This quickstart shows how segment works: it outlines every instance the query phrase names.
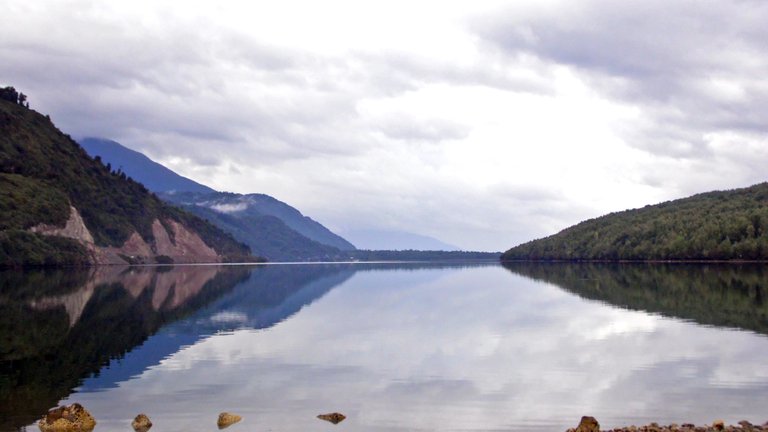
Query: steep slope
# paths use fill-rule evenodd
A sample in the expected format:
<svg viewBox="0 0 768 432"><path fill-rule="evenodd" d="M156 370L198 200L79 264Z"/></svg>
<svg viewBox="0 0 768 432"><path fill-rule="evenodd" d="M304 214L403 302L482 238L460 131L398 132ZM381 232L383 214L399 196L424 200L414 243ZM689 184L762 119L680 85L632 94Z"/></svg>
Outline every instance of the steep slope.
<svg viewBox="0 0 768 432"><path fill-rule="evenodd" d="M349 254L307 238L288 227L284 222L275 216L255 214L247 214L236 216L214 210L205 206L193 205L187 205L183 208L209 221L232 235L249 246L254 254L265 257L270 261L333 261L350 259Z"/></svg>
<svg viewBox="0 0 768 432"><path fill-rule="evenodd" d="M293 207L270 196L262 194L240 194L219 192L212 194L182 193L167 193L159 194L162 198L180 205L191 205L205 207L239 218L251 216L274 216L284 222L288 227L307 238L322 244L342 250L354 250L355 246L329 230L321 224L306 216Z"/></svg>
<svg viewBox="0 0 768 432"><path fill-rule="evenodd" d="M768 182L746 188L706 193L643 208L614 213L580 223L552 236L522 244L503 253L501 260L768 260Z"/></svg>
<svg viewBox="0 0 768 432"><path fill-rule="evenodd" d="M162 165L153 161L142 153L132 150L114 141L98 138L85 138L77 141L92 156L99 156L106 163L112 164L113 168L121 170L154 192L168 192L172 191L185 192L211 193L215 190L178 174Z"/></svg>
<svg viewBox="0 0 768 432"><path fill-rule="evenodd" d="M143 184L166 200L209 220L251 247L254 253L272 260L294 261L301 260L320 260L348 258L342 251L355 250L353 245L289 205L264 194L245 195L230 193L220 193L183 177L144 156L113 141L96 138L88 138L80 141L91 156L97 156L114 167L121 167L124 172Z"/></svg>
<svg viewBox="0 0 768 432"><path fill-rule="evenodd" d="M250 254L248 248L219 229L195 216L166 204L121 171L112 172L98 160L93 159L76 143L57 129L48 117L15 103L0 99L0 265L124 263L131 262L214 262L229 259L242 259Z"/></svg>

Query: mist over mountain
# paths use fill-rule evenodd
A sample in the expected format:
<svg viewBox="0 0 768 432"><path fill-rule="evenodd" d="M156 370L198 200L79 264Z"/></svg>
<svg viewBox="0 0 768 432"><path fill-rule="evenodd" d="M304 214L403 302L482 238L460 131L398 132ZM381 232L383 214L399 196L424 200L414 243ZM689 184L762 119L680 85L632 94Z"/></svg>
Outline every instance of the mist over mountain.
<svg viewBox="0 0 768 432"><path fill-rule="evenodd" d="M354 250L355 246L340 236L332 232L320 223L305 215L293 207L268 195L255 193L251 194L240 194L224 192L216 192L211 194L166 192L159 195L164 199L180 205L204 207L237 218L272 216L281 220L286 226L307 238L316 242L342 250Z"/></svg>
<svg viewBox="0 0 768 432"><path fill-rule="evenodd" d="M446 243L438 239L428 236L403 231L385 230L358 230L346 231L342 234L348 239L359 249L374 250L413 250L436 251L457 251L461 249L456 246Z"/></svg>

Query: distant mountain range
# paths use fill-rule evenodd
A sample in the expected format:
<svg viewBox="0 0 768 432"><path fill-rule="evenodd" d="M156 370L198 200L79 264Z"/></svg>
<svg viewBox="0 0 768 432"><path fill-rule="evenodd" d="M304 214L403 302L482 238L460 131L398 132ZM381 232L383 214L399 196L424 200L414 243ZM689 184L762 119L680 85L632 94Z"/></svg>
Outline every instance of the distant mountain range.
<svg viewBox="0 0 768 432"><path fill-rule="evenodd" d="M120 170L145 185L164 200L187 210L209 221L248 245L254 253L273 261L331 261L350 259L349 252L355 250L355 246L289 205L265 194L240 194L217 191L180 175L133 150L129 149L114 141L97 138L84 138L79 143L92 155Z"/></svg>
<svg viewBox="0 0 768 432"><path fill-rule="evenodd" d="M74 141L56 128L50 119L17 102L1 98L0 107L0 266L216 262L231 260L252 260L248 247L216 227L200 218L162 201L121 170L115 170L92 158ZM15 90L7 86L3 94L15 95Z"/></svg>
<svg viewBox="0 0 768 432"><path fill-rule="evenodd" d="M77 141L91 156L100 156L103 162L111 164L113 169L122 171L141 183L153 192L171 192L175 191L184 192L213 193L217 191L178 174L162 165L153 161L143 154L128 148L114 141L98 138L83 138Z"/></svg>
<svg viewBox="0 0 768 432"><path fill-rule="evenodd" d="M321 224L306 216L293 207L270 196L263 194L240 194L224 192L204 193L180 192L161 192L159 196L168 201L186 206L194 206L206 208L241 220L247 218L269 216L277 218L291 229L305 237L316 242L342 250L354 250L355 246L343 238L332 232Z"/></svg>
<svg viewBox="0 0 768 432"><path fill-rule="evenodd" d="M460 250L458 247L441 241L432 237L401 231L380 230L356 230L352 231L346 231L342 234L360 249L375 250L388 250L397 251L412 250L435 251L456 251Z"/></svg>
<svg viewBox="0 0 768 432"><path fill-rule="evenodd" d="M572 226L554 235L517 246L505 252L501 260L601 260L608 261L631 260L645 261L654 260L768 260L768 182L746 188L705 193L642 208L613 213Z"/></svg>

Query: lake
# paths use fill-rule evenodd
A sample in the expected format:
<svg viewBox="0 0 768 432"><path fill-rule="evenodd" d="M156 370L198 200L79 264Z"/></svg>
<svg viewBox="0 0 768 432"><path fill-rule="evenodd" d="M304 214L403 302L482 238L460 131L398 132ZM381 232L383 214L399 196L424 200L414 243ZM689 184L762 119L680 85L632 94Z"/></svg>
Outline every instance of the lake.
<svg viewBox="0 0 768 432"><path fill-rule="evenodd" d="M137 413L148 413L156 431L216 431L217 413L228 410L244 417L227 431L562 431L577 424L582 415L594 415L604 428L651 423L709 423L720 418L731 424L743 419L760 424L768 420L768 309L765 299L768 278L764 266L710 265L472 264L357 264L239 266L105 267L87 271L57 270L0 273L0 430L38 430L35 421L54 405L80 402L97 418L96 431L131 431L130 422ZM317 419L316 415L337 411L348 417L337 426Z"/></svg>

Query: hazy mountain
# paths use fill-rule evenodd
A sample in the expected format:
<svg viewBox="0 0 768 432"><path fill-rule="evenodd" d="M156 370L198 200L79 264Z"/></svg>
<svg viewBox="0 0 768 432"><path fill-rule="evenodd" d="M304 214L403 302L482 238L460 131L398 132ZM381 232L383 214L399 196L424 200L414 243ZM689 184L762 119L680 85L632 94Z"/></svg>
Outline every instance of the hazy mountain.
<svg viewBox="0 0 768 432"><path fill-rule="evenodd" d="M112 171L98 160L93 159L75 142L56 128L49 118L16 103L2 99L0 103L0 188L3 192L0 196L0 265L120 263L133 262L212 262L227 259L245 259L250 254L247 246L237 242L229 235L198 217L166 204L121 171Z"/></svg>
<svg viewBox="0 0 768 432"><path fill-rule="evenodd" d="M91 155L100 157L106 163L110 163L115 170L120 169L152 191L157 192L166 192L170 191L211 193L216 191L211 188L196 182L180 175L160 164L153 161L143 154L128 148L114 141L98 138L85 138L78 141L81 146Z"/></svg>
<svg viewBox="0 0 768 432"><path fill-rule="evenodd" d="M171 202L182 205L203 207L241 219L250 217L273 216L281 220L290 228L305 237L316 242L342 250L354 250L355 246L343 238L332 232L321 224L306 216L293 207L270 196L262 194L240 194L220 192L210 194L188 193L162 193L161 197Z"/></svg>
<svg viewBox="0 0 768 432"><path fill-rule="evenodd" d="M189 204L179 204L185 209L209 221L235 236L239 240L250 246L254 254L265 257L271 261L334 261L350 259L349 254L341 251L337 248L319 243L304 236L289 227L280 219L274 216L260 214L256 212L234 215L218 211L203 205Z"/></svg>
<svg viewBox="0 0 768 432"><path fill-rule="evenodd" d="M705 193L656 205L614 213L580 223L552 236L522 244L509 250L503 254L502 260L767 260L768 254L768 182L746 188Z"/></svg>
<svg viewBox="0 0 768 432"><path fill-rule="evenodd" d="M432 237L407 232L397 231L375 230L355 230L344 232L344 236L352 242L358 249L377 250L395 250L458 251L458 247L441 241Z"/></svg>
<svg viewBox="0 0 768 432"><path fill-rule="evenodd" d="M341 250L355 250L354 246L319 223L287 204L264 194L240 194L219 192L179 175L138 152L129 149L116 142L98 138L87 138L80 141L86 150L145 185L163 199L206 219L250 246L253 253L273 261L305 261L349 259Z"/></svg>

